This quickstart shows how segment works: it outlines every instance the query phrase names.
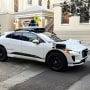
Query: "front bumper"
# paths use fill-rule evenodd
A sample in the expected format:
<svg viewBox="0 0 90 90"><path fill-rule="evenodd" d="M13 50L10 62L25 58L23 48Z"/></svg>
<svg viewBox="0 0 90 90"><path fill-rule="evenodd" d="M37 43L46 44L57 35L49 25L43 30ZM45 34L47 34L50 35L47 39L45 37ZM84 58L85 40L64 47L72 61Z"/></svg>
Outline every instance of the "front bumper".
<svg viewBox="0 0 90 90"><path fill-rule="evenodd" d="M71 52L71 60L69 61L68 59L69 63L68 61L68 66L75 66L85 64L86 61L87 63L88 54L87 56L88 50L89 49L86 49L80 52L76 52L78 53L73 52L73 55Z"/></svg>
<svg viewBox="0 0 90 90"><path fill-rule="evenodd" d="M76 60L75 62L69 63L68 62L68 66L76 66L85 64L87 61L88 56L87 58L87 56L81 60Z"/></svg>

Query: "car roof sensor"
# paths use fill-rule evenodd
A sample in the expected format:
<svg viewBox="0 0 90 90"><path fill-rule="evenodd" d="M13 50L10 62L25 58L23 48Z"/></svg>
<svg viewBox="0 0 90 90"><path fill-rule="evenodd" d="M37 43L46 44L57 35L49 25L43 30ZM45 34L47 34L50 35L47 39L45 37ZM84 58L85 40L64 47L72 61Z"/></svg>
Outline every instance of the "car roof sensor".
<svg viewBox="0 0 90 90"><path fill-rule="evenodd" d="M18 29L14 31L22 31L20 30L24 31L22 30L27 31L38 33L42 33L45 32L45 28L41 28L37 26L30 26L26 27L21 27Z"/></svg>

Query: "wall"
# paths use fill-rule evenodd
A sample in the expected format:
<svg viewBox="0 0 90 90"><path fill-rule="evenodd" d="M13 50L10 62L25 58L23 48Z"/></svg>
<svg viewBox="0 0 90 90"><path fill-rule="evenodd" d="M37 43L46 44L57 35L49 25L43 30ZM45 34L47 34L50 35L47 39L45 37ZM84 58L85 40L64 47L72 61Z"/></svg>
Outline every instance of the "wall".
<svg viewBox="0 0 90 90"><path fill-rule="evenodd" d="M0 0L0 13L10 12L14 12L14 4L13 0L9 0L7 3L7 0Z"/></svg>
<svg viewBox="0 0 90 90"><path fill-rule="evenodd" d="M60 5L56 5L55 7L54 5L54 30L58 35L60 38L65 39L73 38L74 39L78 39L82 41L82 43L86 44L90 44L90 22L88 23L80 23L80 17L78 16L73 16L69 18L69 24L61 24L62 12L62 7L61 9Z"/></svg>
<svg viewBox="0 0 90 90"><path fill-rule="evenodd" d="M59 31L54 31L60 38L64 40L71 39L81 40L82 43L88 45L90 45L90 30L80 30L82 31L78 30L79 31L71 30L65 30L67 31L63 30L65 31L61 30L63 31L59 30L61 31L57 30Z"/></svg>
<svg viewBox="0 0 90 90"><path fill-rule="evenodd" d="M38 0L32 0L32 4L28 4L28 1L26 0L19 0L19 11L23 11L23 10L28 8L32 6L36 6L35 5L37 6L38 4ZM42 6L45 8L47 8L47 0L42 0ZM50 9L54 10L53 9L53 6L54 0L50 0Z"/></svg>
<svg viewBox="0 0 90 90"><path fill-rule="evenodd" d="M5 13L7 14L0 14L0 19L1 31L2 34L7 31L10 31L14 29L14 23L13 25L14 21L14 16L15 15L11 14Z"/></svg>

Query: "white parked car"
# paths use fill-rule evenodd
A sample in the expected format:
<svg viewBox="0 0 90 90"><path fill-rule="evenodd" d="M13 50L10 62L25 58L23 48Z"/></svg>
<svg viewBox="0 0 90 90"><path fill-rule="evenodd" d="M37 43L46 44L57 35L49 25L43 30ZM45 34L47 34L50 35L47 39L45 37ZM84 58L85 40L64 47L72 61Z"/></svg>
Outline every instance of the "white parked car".
<svg viewBox="0 0 90 90"><path fill-rule="evenodd" d="M46 62L49 67L53 70L57 71L64 70L68 67L66 66L75 66L84 64L87 60L87 55L88 49L79 42L79 40L71 40L73 39L65 40L61 40L61 39L57 37L55 33L44 32L45 29L44 28L32 27L27 27L25 28L21 28L17 30L7 33L4 35L0 37L0 61L6 61L7 59L7 57L12 57L28 59L42 61L42 62Z"/></svg>

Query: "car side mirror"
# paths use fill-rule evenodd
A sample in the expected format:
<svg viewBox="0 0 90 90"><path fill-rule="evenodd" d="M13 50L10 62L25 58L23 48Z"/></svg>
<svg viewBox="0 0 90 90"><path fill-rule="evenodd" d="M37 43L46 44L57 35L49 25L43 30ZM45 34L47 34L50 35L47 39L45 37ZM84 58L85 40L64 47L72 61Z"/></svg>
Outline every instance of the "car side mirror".
<svg viewBox="0 0 90 90"><path fill-rule="evenodd" d="M39 40L35 39L32 41L32 42L36 44L39 44L40 43Z"/></svg>

